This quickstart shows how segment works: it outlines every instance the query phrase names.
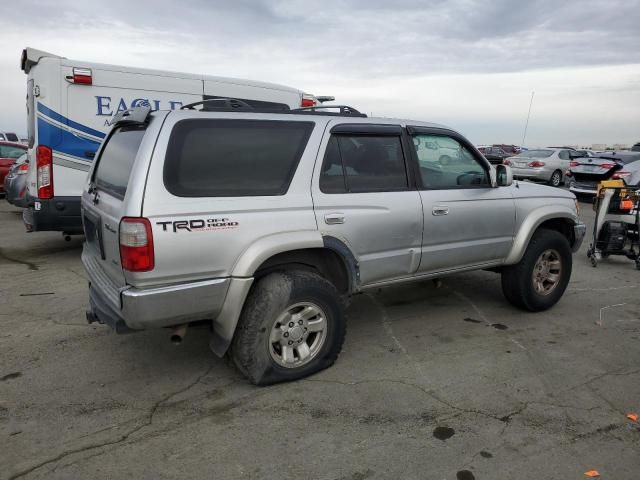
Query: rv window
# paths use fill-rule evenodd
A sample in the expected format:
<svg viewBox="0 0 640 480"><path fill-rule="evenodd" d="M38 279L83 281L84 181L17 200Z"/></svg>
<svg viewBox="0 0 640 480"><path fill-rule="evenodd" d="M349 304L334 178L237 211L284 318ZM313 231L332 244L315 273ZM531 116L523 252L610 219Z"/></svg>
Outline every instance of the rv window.
<svg viewBox="0 0 640 480"><path fill-rule="evenodd" d="M313 122L245 120L183 120L175 126L170 138L164 168L164 184L173 195L189 197L224 196L265 196L282 195L286 193L313 127Z"/></svg>
<svg viewBox="0 0 640 480"><path fill-rule="evenodd" d="M145 130L139 127L123 127L116 130L107 141L102 150L94 176L94 182L97 187L112 194L117 197L124 198L131 170Z"/></svg>

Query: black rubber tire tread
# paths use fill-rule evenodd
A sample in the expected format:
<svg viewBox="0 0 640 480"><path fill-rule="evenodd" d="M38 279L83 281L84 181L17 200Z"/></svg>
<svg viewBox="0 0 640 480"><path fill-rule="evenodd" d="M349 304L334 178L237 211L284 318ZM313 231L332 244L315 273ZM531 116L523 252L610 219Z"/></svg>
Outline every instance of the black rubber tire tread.
<svg viewBox="0 0 640 480"><path fill-rule="evenodd" d="M229 355L238 369L242 373L255 385L265 385L294 380L313 374L332 365L341 351L346 333L345 305L343 299L333 284L317 273L301 270L273 272L258 280L254 285L245 302L230 349ZM307 364L298 368L283 368L272 360L268 348L268 339L273 321L287 306L304 301L312 301L320 306L327 316L327 337L321 350L316 357Z"/></svg>
<svg viewBox="0 0 640 480"><path fill-rule="evenodd" d="M522 259L517 264L503 268L501 277L504 296L513 305L519 308L533 312L542 311L550 308L558 302L564 293L571 277L572 265L572 254L569 242L565 236L555 230L539 229L534 234ZM563 263L560 283L553 292L546 296L541 296L536 293L531 280L535 263L542 252L551 248L557 250Z"/></svg>

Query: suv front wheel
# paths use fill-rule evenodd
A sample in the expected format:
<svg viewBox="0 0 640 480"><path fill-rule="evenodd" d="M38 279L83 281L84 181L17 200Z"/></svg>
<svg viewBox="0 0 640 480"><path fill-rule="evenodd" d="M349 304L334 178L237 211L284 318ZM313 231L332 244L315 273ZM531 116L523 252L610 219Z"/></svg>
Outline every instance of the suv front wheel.
<svg viewBox="0 0 640 480"><path fill-rule="evenodd" d="M541 229L535 232L521 261L517 264L503 268L502 274L502 286L503 292L508 301L517 307L534 312L548 309L557 303L562 296L570 279L572 268L572 255L569 243L565 236L554 230Z"/></svg>
<svg viewBox="0 0 640 480"><path fill-rule="evenodd" d="M301 378L328 367L334 363L341 349L345 336L346 324L342 299L333 284L316 273L300 270L272 273L259 279L252 289L245 303L231 347L230 356L237 367L255 385L264 385Z"/></svg>

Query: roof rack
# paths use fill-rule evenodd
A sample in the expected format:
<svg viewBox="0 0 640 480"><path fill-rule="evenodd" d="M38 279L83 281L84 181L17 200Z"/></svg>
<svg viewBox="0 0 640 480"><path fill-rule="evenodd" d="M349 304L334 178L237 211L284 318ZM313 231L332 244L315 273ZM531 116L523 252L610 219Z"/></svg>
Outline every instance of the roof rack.
<svg viewBox="0 0 640 480"><path fill-rule="evenodd" d="M196 106L202 105L202 111L228 111L263 113L298 114L306 114L359 117L366 117L366 115L361 113L354 108L346 105L322 105L311 107L305 107L288 110L284 110L256 107L251 105L245 101L233 98L216 98L198 101L181 106L181 110L194 110Z"/></svg>
<svg viewBox="0 0 640 480"><path fill-rule="evenodd" d="M189 109L191 110L195 110L194 106L202 105L203 107L207 106L207 111L215 110L232 111L255 111L255 108L243 101L233 98L217 98L213 99L206 99L181 106L181 110ZM214 106L209 105L215 103L220 104L220 107Z"/></svg>
<svg viewBox="0 0 640 480"><path fill-rule="evenodd" d="M293 113L309 113L323 115L336 115L356 117L367 117L367 115L360 112L354 108L350 106L344 105L319 105L321 106L307 107L297 108L290 111ZM329 109L337 109L338 112L325 111Z"/></svg>
<svg viewBox="0 0 640 480"><path fill-rule="evenodd" d="M111 122L112 126L128 124L145 124L151 111L151 107L148 105L140 106L134 107L130 109L122 111L114 116Z"/></svg>

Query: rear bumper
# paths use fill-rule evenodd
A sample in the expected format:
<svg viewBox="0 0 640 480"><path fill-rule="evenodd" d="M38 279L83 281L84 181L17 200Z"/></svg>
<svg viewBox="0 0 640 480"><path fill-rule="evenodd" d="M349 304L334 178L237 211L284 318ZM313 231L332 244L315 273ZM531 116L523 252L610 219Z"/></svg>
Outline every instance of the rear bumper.
<svg viewBox="0 0 640 480"><path fill-rule="evenodd" d="M574 232L574 241L572 246L572 250L574 253L578 251L582 244L586 234L586 225L582 222L578 222L573 226Z"/></svg>
<svg viewBox="0 0 640 480"><path fill-rule="evenodd" d="M533 168L524 168L512 167L513 177L517 179L527 179L543 181L548 181L551 175L551 172L548 172L546 169L542 168L537 169Z"/></svg>
<svg viewBox="0 0 640 480"><path fill-rule="evenodd" d="M215 353L223 355L231 341L245 299L253 280L252 278L221 278L150 288L140 289L128 286L120 287L112 283L93 254L83 250L82 261L89 278L89 309L87 313L87 319L90 323L94 321L108 325L118 333L125 333L138 330L173 326L194 321L209 320L213 322L214 334L211 346Z"/></svg>
<svg viewBox="0 0 640 480"><path fill-rule="evenodd" d="M54 197L53 199L45 200L30 197L27 201L29 206L29 215L24 217L33 223L26 228L31 227L31 231L61 231L71 233L83 233L81 217L81 206L80 197Z"/></svg>
<svg viewBox="0 0 640 480"><path fill-rule="evenodd" d="M589 195L597 195L597 182L593 183L571 181L569 185L569 190L574 193Z"/></svg>

